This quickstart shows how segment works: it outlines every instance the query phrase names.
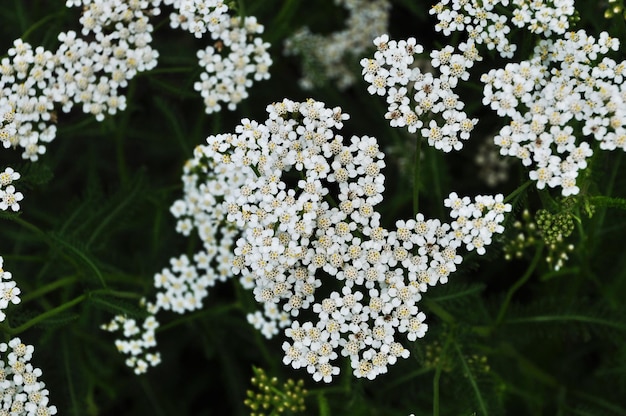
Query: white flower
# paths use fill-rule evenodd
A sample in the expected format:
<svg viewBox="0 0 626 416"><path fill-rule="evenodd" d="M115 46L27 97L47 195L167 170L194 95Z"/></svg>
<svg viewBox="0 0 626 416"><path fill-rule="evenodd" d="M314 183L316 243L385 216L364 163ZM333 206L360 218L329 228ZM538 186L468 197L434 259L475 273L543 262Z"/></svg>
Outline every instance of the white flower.
<svg viewBox="0 0 626 416"><path fill-rule="evenodd" d="M16 192L15 187L11 185L3 189L5 190L0 189L0 198L2 199L0 202L0 209L4 210L6 211L9 207L13 211L18 211L20 208L19 201L23 200L23 194L20 192Z"/></svg>

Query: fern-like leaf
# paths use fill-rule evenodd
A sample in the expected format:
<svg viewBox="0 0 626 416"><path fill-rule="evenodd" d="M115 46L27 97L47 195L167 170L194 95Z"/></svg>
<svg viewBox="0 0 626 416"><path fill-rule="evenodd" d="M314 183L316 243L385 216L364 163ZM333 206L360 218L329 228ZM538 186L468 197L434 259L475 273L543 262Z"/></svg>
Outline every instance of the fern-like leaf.
<svg viewBox="0 0 626 416"><path fill-rule="evenodd" d="M102 293L91 293L88 299L90 303L96 307L117 315L123 315L144 320L149 314L145 308L140 307L137 303L131 302L127 300L110 294Z"/></svg>

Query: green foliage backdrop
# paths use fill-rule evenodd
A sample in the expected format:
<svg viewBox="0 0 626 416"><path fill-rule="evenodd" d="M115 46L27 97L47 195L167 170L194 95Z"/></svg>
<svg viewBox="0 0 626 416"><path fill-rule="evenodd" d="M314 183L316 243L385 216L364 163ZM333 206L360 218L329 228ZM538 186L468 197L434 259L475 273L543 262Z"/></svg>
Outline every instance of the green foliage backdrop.
<svg viewBox="0 0 626 416"><path fill-rule="evenodd" d="M18 151L2 151L2 168L10 166L20 173L19 188L25 195L20 213L1 212L0 251L21 292L21 303L10 307L0 329L3 343L16 336L35 347L33 365L42 369L50 400L62 415L243 415L252 412L248 404L296 391L306 407L284 408L285 414L330 415L626 415L626 257L623 243L626 232L626 184L622 151L596 152L580 178L581 193L569 198L527 183L528 169L511 157L506 180L492 187L481 179L475 157L503 123L499 117L481 104L480 75L503 62L492 50L472 69L470 82L459 89L468 113L480 121L461 152L444 153L423 144L419 183L414 183L415 136L388 126L384 100L367 92L367 85L360 77L359 58L373 56L374 46L360 57L345 58L359 80L341 91L330 80L308 91L300 89L301 57L283 55L283 40L305 25L315 33L327 34L343 29L346 11L331 1L237 1L235 12L255 17L266 27L262 38L271 43L271 79L255 82L246 98L235 110L206 114L201 96L192 88L200 73L195 51L215 43L168 27L168 12L154 18L154 46L159 52L159 66L133 77L125 91L128 108L100 122L78 110L57 113L57 136L35 164L21 159ZM99 328L119 313L138 320L148 316L139 299L154 296L154 274L168 266L170 257L186 252L191 257L203 243L196 235L186 238L176 232L170 205L182 196L181 169L208 135L231 132L242 118L264 121L266 105L286 98L303 101L310 97L351 114L342 134L376 136L386 157L384 201L378 206L384 227L413 216L413 188L419 188L419 208L425 217L445 219L442 201L451 192L468 195L503 193L514 207L505 220L505 227L483 257L471 252L447 284L431 288L422 298L420 309L427 315L428 333L416 342L404 342L412 354L372 381L353 377L347 360L342 361L342 374L329 384L314 382L306 372L282 364L282 333L268 341L248 323L245 316L258 308L252 294L235 279L212 286L202 309L183 315L164 312L156 336L163 363L138 376L124 364L125 357L116 350L113 335ZM66 8L64 3L41 0L4 0L0 12L0 53L5 53L17 38L51 49L58 47L57 33L71 29L79 31L80 8ZM428 1L391 0L389 38L399 39L414 36L426 49L458 44L459 39L436 32ZM596 34L606 29L623 43L615 58L623 60L626 37L623 15L606 18L604 2L576 1L578 27ZM573 226L569 235L555 245L566 250L568 258L558 270L553 267L561 252L543 238L562 225L557 218ZM536 38L527 33L515 61L529 54ZM277 380L269 391L261 391L259 379L266 376ZM302 380L306 395L286 381ZM535 213L542 209L547 213L540 224Z"/></svg>

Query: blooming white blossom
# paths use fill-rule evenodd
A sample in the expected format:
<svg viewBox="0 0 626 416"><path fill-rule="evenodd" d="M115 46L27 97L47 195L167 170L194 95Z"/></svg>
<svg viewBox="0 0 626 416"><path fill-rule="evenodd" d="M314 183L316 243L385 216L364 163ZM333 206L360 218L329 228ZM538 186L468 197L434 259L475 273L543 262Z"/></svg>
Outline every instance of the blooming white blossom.
<svg viewBox="0 0 626 416"><path fill-rule="evenodd" d="M491 0L487 1L473 0L442 0L431 7L430 14L436 15L438 22L434 28L448 37L455 31L466 32L470 40L478 44L485 44L489 50L495 49L503 58L511 58L517 49L512 31L513 27L524 28L532 33L541 34L546 37L556 34L563 35L569 28L569 22L574 14L574 0L541 1L521 0L509 2L509 0Z"/></svg>
<svg viewBox="0 0 626 416"><path fill-rule="evenodd" d="M20 209L19 203L23 198L23 193L17 192L13 183L22 176L12 168L7 166L0 174L0 209L5 210L11 208L14 212ZM15 125L15 114L12 107L6 103L0 105L0 139L5 145L10 146L16 136L17 132Z"/></svg>
<svg viewBox="0 0 626 416"><path fill-rule="evenodd" d="M123 337L116 339L115 344L119 352L129 356L126 360L126 365L132 368L137 375L145 373L149 367L158 365L161 361L161 357L159 352L153 352L157 344L156 341L155 332L159 325L154 314L150 314L143 322L140 327L135 319L129 318L122 315L115 316L112 321L107 324L102 325L101 328L109 332L120 332Z"/></svg>
<svg viewBox="0 0 626 416"><path fill-rule="evenodd" d="M289 340L283 343L284 363L308 371L316 381L330 382L340 371L336 361L341 355L349 359L356 377L374 378L409 353L396 338L404 332L410 341L423 337L427 329L426 317L416 305L429 286L446 282L462 260L458 250L463 248L483 254L494 233L502 232L501 222L511 205L504 204L502 196L480 196L473 201L452 194L445 202L452 210L453 223L426 219L420 214L413 219L397 221L394 231L380 227L380 215L373 208L383 200L385 164L377 140L368 136L345 138L336 133L349 116L337 108L327 108L324 103L311 100L300 103L286 100L267 106L268 119L261 123L244 118L233 133L210 136L206 144L196 148L193 159L184 167L185 198L172 204L172 212L182 221L188 220L201 236L205 246L193 261L185 256L174 259L170 267L155 277L155 285L159 290L155 307L183 312L194 308L195 304L186 303L189 285L216 265L230 264L221 269L219 276L224 279L237 274L243 287L251 289L262 310L248 316L248 320L267 337L276 336L281 328ZM300 319L304 310L313 311L316 320ZM328 295L321 296L318 290L324 283ZM192 272L201 265L203 272Z"/></svg>
<svg viewBox="0 0 626 416"><path fill-rule="evenodd" d="M216 43L197 52L199 64L204 70L200 76L200 80L194 84L194 89L199 92L204 100L205 110L209 114L221 110L221 103L226 103L229 110L234 110L241 101L248 97L248 90L254 81L265 80L270 77L269 71L272 61L268 51L270 45L258 36L264 32L264 26L253 16L240 17L230 15L228 6L221 0L196 1L192 0L163 0L164 4L173 6L174 10L170 15L170 26L192 32L196 38L201 38L208 34Z"/></svg>
<svg viewBox="0 0 626 416"><path fill-rule="evenodd" d="M372 94L385 96L388 104L388 111L385 115L392 127L406 127L409 133L418 133L428 139L429 145L445 152L461 149L477 122L462 111L464 104L453 90L460 80L466 81L469 76L468 69L472 67L474 62L481 59L473 42L461 43L459 47L459 53L455 53L454 48L448 46L430 53L432 67L437 68L439 75L423 71L416 63L415 56L423 53L425 49L412 38L398 41L392 40L386 34L375 38L374 43L377 48L373 58L364 58L360 61L364 80L370 84L368 91ZM424 120L428 120L428 124L424 124Z"/></svg>
<svg viewBox="0 0 626 416"><path fill-rule="evenodd" d="M563 39L540 41L530 59L517 63L508 63L504 68L494 69L483 75L481 79L484 83L483 104L490 106L497 114L510 120L493 140L499 146L501 155L509 155L521 159L523 164L530 167L529 177L536 182L539 189L560 187L563 196L575 195L580 191L577 181L578 173L586 168L588 159L594 153L589 140L596 140L602 150L626 149L626 127L624 123L626 111L626 91L623 80L626 61L618 62L603 56L612 50L617 50L619 42L604 32L596 39L582 31L568 32Z"/></svg>
<svg viewBox="0 0 626 416"><path fill-rule="evenodd" d="M56 112L59 106L63 112L69 112L75 104L80 104L84 113L93 114L99 122L108 114L113 114L126 108L125 98L120 92L137 73L151 69L156 65L158 53L150 46L153 28L148 21L149 16L158 13L158 9L150 8L147 2L132 2L122 3L116 0L83 1L66 1L67 7L82 6L83 10L80 20L82 39L75 31L63 32L58 37L60 44L56 51L49 51L40 46L34 47L20 39L15 40L6 57L0 60L0 109L11 108L12 119L9 128L3 126L0 137L5 147L20 147L24 149L23 158L35 161L45 152L45 143L52 141L56 136Z"/></svg>
<svg viewBox="0 0 626 416"><path fill-rule="evenodd" d="M137 74L155 68L159 54L152 46L152 35L154 28L150 22L152 17L160 14L162 4L175 6L171 22L185 22L177 25L200 36L209 31L216 44L198 52L199 63L204 69L200 81L193 86L202 94L207 112L219 111L222 101L231 110L248 95L247 90L254 80L268 79L272 62L268 51L269 45L256 36L264 31L254 16L230 17L228 7L221 1L201 2L185 0L150 0L122 2L118 0L67 0L66 7L81 7L80 30L63 32L58 35L59 47L54 51L32 46L20 39L15 40L6 57L0 60L0 109L5 120L0 128L0 140L5 148L20 146L23 150L22 157L35 162L46 151L45 145L56 137L56 111L68 112L78 104L84 113L91 114L99 121L126 108L124 90Z"/></svg>
<svg viewBox="0 0 626 416"><path fill-rule="evenodd" d="M49 392L45 387L45 383L39 380L42 374L41 369L33 367L30 361L33 355L34 347L23 343L20 338L13 338L7 343L0 343L0 393L0 413L20 416L33 415L49 416L57 413L57 407L49 404Z"/></svg>
<svg viewBox="0 0 626 416"><path fill-rule="evenodd" d="M8 306L10 304L18 304L21 300L19 296L22 291L16 286L16 282L12 280L12 274L9 272L4 270L3 267L4 260L2 256L0 256L0 322L4 321L6 317L4 311Z"/></svg>

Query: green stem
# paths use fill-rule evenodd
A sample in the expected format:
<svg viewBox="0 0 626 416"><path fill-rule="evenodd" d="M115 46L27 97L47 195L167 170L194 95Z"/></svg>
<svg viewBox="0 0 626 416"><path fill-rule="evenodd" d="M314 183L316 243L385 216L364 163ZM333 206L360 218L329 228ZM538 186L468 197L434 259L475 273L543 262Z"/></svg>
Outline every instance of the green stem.
<svg viewBox="0 0 626 416"><path fill-rule="evenodd" d="M79 279L74 275L72 276L65 277L55 281L31 291L21 298L21 303L23 304L29 301L37 298L43 295L56 289L73 283Z"/></svg>
<svg viewBox="0 0 626 416"><path fill-rule="evenodd" d="M66 310L83 301L87 298L87 294L83 294L57 307L43 313L19 326L15 328L3 327L3 331L11 335L16 335L21 333L33 326L44 320L60 313Z"/></svg>
<svg viewBox="0 0 626 416"><path fill-rule="evenodd" d="M245 6L244 1L240 0L238 0L238 15L241 19L241 23L243 26L243 22L246 16Z"/></svg>
<svg viewBox="0 0 626 416"><path fill-rule="evenodd" d="M443 201L443 196L441 182L439 160L439 151L433 148L434 147L429 147L427 156L429 159L431 170L432 178L432 182L434 197L436 201ZM445 215L444 208L442 204L437 204L440 217L442 217Z"/></svg>
<svg viewBox="0 0 626 416"><path fill-rule="evenodd" d="M522 192L533 182L532 180L528 180L516 189L503 200L504 204L510 201L515 197Z"/></svg>
<svg viewBox="0 0 626 416"><path fill-rule="evenodd" d="M413 196L413 210L415 217L419 212L419 196L420 176L421 154L421 144L423 140L421 134L418 134L416 142L415 160L414 167L414 173Z"/></svg>
<svg viewBox="0 0 626 416"><path fill-rule="evenodd" d="M63 357L65 370L65 374L67 382L67 391L69 391L70 400L73 412L73 414L80 414L80 410L79 401L77 397L73 376L75 373L75 369L72 369L70 363L75 361L70 357L70 350L67 339L67 336L63 336Z"/></svg>
<svg viewBox="0 0 626 416"><path fill-rule="evenodd" d="M443 367L445 360L445 355L450 344L452 340L452 333L448 332L445 343L438 360L433 379L433 416L439 416L440 412L439 405L440 394L439 393L440 378Z"/></svg>
<svg viewBox="0 0 626 416"><path fill-rule="evenodd" d="M531 263L523 276L510 288L500 309L498 315L494 324L494 328L500 325L506 313L511 300L513 296L518 289L525 284L532 275L538 264L542 256L544 245L545 244L541 243L537 246L537 249Z"/></svg>
<svg viewBox="0 0 626 416"><path fill-rule="evenodd" d="M464 371L467 375L467 377L475 393L476 398L479 404L482 414L486 416L488 414L487 410L486 405L483 398L477 383L472 373L471 372L467 362L458 344L455 342L455 349L458 355L462 365Z"/></svg>
<svg viewBox="0 0 626 416"><path fill-rule="evenodd" d="M45 237L45 232L36 226L18 216L11 218L11 220L37 234L44 235Z"/></svg>

